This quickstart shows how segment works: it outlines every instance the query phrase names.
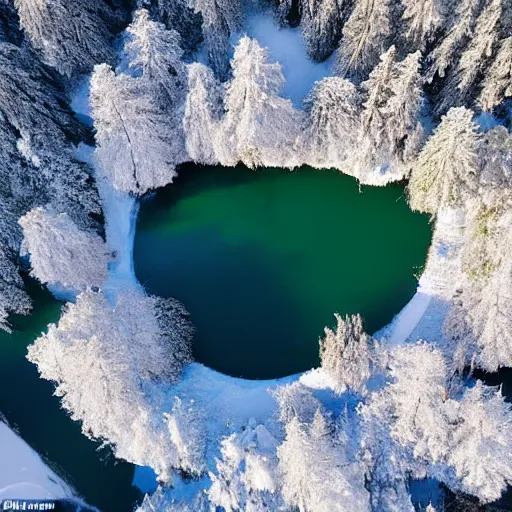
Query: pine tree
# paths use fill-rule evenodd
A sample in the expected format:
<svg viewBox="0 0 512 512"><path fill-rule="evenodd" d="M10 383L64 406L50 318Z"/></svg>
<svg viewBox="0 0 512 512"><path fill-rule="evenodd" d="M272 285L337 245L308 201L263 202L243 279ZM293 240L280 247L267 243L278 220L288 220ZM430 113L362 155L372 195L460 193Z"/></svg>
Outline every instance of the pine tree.
<svg viewBox="0 0 512 512"><path fill-rule="evenodd" d="M484 503L488 503L497 499L512 481L512 456L510 450L512 444L511 405L506 403L500 391L483 385L481 381L477 381L473 387L466 389L458 407L456 425L453 432L448 441L449 445L447 462L453 469L455 482L448 479L446 483L463 492L476 496Z"/></svg>
<svg viewBox="0 0 512 512"><path fill-rule="evenodd" d="M474 31L477 18L480 11L481 4L481 0L461 0L456 6L451 17L448 10L446 14L448 19L447 23L450 27L443 39L436 46L428 58L430 65L427 74L428 81L432 81L436 73L441 78L445 77L446 72L449 67L454 64Z"/></svg>
<svg viewBox="0 0 512 512"><path fill-rule="evenodd" d="M300 144L308 164L320 168L345 168L350 157L352 149L356 143L360 127L361 101L360 95L356 88L350 81L337 77L328 77L316 83L313 89L304 102L307 119L307 126L301 139Z"/></svg>
<svg viewBox="0 0 512 512"><path fill-rule="evenodd" d="M186 73L185 66L182 60L183 52L180 46L181 36L174 30L167 30L163 24L150 20L148 10L141 9L136 11L132 24L126 29L131 38L125 47L130 59L129 65L133 69L140 72L142 79L154 93L159 103L167 109L171 107L181 108L184 98L186 87Z"/></svg>
<svg viewBox="0 0 512 512"><path fill-rule="evenodd" d="M472 121L473 113L467 108L453 108L443 117L441 122L424 146L417 159L413 164L411 177L408 188L411 207L415 210L431 213L435 215L441 206L460 204L464 197L473 190L478 172L476 154L477 145L479 138L476 124Z"/></svg>
<svg viewBox="0 0 512 512"><path fill-rule="evenodd" d="M436 112L443 112L452 106L466 103L475 85L480 74L487 64L494 51L499 35L499 22L502 12L502 0L492 0L481 13L476 22L474 32L456 67L453 68L448 78L436 107Z"/></svg>
<svg viewBox="0 0 512 512"><path fill-rule="evenodd" d="M404 8L402 16L406 31L405 38L407 46L412 45L412 48L422 50L425 48L426 44L430 42L438 29L442 27L447 8L445 4L445 0L402 0L402 4Z"/></svg>
<svg viewBox="0 0 512 512"><path fill-rule="evenodd" d="M210 471L209 476L212 484L208 490L208 496L213 506L219 507L228 512L235 512L241 510L255 512L263 512L267 510L282 510L284 505L278 491L277 457L275 453L277 441L264 425L257 425L254 420L250 420L248 425L241 430L233 433L221 441L221 457L216 459L215 471Z"/></svg>
<svg viewBox="0 0 512 512"><path fill-rule="evenodd" d="M371 339L364 331L360 315L346 316L344 320L340 315L336 314L337 325L336 332L328 328L325 329L325 336L320 342L320 356L322 368L334 382L334 388L337 393L344 393L347 389L357 393L366 393L366 384L372 373Z"/></svg>
<svg viewBox="0 0 512 512"><path fill-rule="evenodd" d="M22 217L19 222L23 229L24 238L23 247L23 253L29 254L32 268L31 275L40 280L42 284L60 285L81 291L90 286L101 286L107 278L107 267L109 256L105 242L94 232L81 230L66 213L57 213L48 208L37 207L33 209Z"/></svg>
<svg viewBox="0 0 512 512"><path fill-rule="evenodd" d="M388 0L377 2L373 0L356 0L351 14L342 31L342 38L337 57L337 73L344 78L348 77L358 82L367 78L368 74L378 62L380 56L386 48L390 33L390 9Z"/></svg>
<svg viewBox="0 0 512 512"><path fill-rule="evenodd" d="M381 56L381 61L370 74L368 80L362 83L362 88L366 95L366 100L363 105L361 139L369 166L379 166L405 162L415 155L422 141L422 128L420 122L420 113L423 101L419 60L421 56L419 52L409 55L401 62L396 62L396 50L393 46Z"/></svg>
<svg viewBox="0 0 512 512"><path fill-rule="evenodd" d="M223 99L224 91L209 68L199 63L193 63L188 66L188 91L183 122L187 152L191 160L199 164L213 165L219 163L216 154L216 138L223 112Z"/></svg>
<svg viewBox="0 0 512 512"><path fill-rule="evenodd" d="M45 62L67 76L90 71L95 64L107 61L111 62L114 56L111 46L112 34L106 21L101 15L101 11L109 10L108 4L102 0L89 0L78 2L71 0L15 0L15 5L18 11L21 26L28 36L32 44L42 55ZM114 13L110 11L109 16L114 17Z"/></svg>
<svg viewBox="0 0 512 512"><path fill-rule="evenodd" d="M241 30L243 26L243 13L241 0L190 0L196 13L200 13L203 21L202 26L206 49L208 56L210 65L217 77L222 80L228 78L229 73L230 39L233 35Z"/></svg>
<svg viewBox="0 0 512 512"><path fill-rule="evenodd" d="M182 306L177 301L148 296L137 290L124 290L112 299L99 292L88 290L78 296L76 303L67 305L57 325L51 324L48 329L29 349L28 358L37 366L42 378L56 382L56 396L61 396L63 407L70 412L72 418L82 422L82 432L89 437L103 440L113 445L116 456L137 464L152 467L165 482L171 477L171 467L178 467L178 459L160 409L166 396L161 385L175 384L179 380L184 367L191 359L190 345L191 329Z"/></svg>
<svg viewBox="0 0 512 512"><path fill-rule="evenodd" d="M188 474L199 476L205 472L206 468L206 447L207 441L205 437L206 424L206 420L202 412L192 400L187 403L175 395L171 413L165 415L167 422L171 440L176 448L179 461L179 467Z"/></svg>
<svg viewBox="0 0 512 512"><path fill-rule="evenodd" d="M182 140L175 137L175 126L160 108L143 82L124 74L116 76L113 70L107 65L96 66L91 82L91 99L92 113L95 124L97 145L95 156L101 171L117 190L141 195L150 190L171 183L176 174L175 167L186 159Z"/></svg>
<svg viewBox="0 0 512 512"><path fill-rule="evenodd" d="M301 19L301 25L302 33L306 43L308 54L313 60L322 61L329 57L336 48L341 38L343 22L343 13L345 6L345 0L302 0L301 5L302 16Z"/></svg>
<svg viewBox="0 0 512 512"><path fill-rule="evenodd" d="M512 37L508 37L500 41L497 53L493 61L487 70L484 78L482 82L482 87L478 102L484 111L492 111L494 107L498 106L505 98L512 96Z"/></svg>
<svg viewBox="0 0 512 512"><path fill-rule="evenodd" d="M219 159L223 165L236 165L239 161L252 168L263 166L293 167L298 160L292 146L297 138L302 121L301 113L294 108L290 101L278 96L285 82L279 63L268 63L268 50L261 47L256 40L244 36L236 47L233 62L233 77L227 88L225 103L225 114L223 125L222 142L218 143Z"/></svg>
<svg viewBox="0 0 512 512"><path fill-rule="evenodd" d="M333 427L318 409L310 424L303 424L295 417L285 426L286 438L278 448L279 467L283 482L282 494L287 505L302 512L325 512L329 511L350 512L354 511L365 512L370 510L368 493L364 486L364 476L361 466L353 460L349 447L344 444L337 442L333 434Z"/></svg>
<svg viewBox="0 0 512 512"><path fill-rule="evenodd" d="M162 22L170 29L176 30L181 36L183 47L186 53L190 54L196 51L202 39L201 28L201 17L198 13L194 13L193 9L188 5L190 0L156 0L158 13Z"/></svg>

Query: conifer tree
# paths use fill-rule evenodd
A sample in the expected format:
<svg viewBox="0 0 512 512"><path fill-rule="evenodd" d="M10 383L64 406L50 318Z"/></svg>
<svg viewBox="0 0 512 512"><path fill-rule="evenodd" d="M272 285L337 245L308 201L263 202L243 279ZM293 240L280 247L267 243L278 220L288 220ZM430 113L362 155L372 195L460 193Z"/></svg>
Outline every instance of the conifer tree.
<svg viewBox="0 0 512 512"><path fill-rule="evenodd" d="M343 23L344 11L346 4L345 0L302 0L301 5L301 25L302 33L306 42L308 54L313 60L322 61L329 57L336 48L340 40Z"/></svg>
<svg viewBox="0 0 512 512"><path fill-rule="evenodd" d="M168 110L172 107L181 108L184 98L186 87L186 73L185 66L182 60L183 52L180 46L182 37L173 29L167 30L163 24L151 20L147 10L141 9L136 11L132 24L126 29L131 38L126 46L126 50L130 59L129 66L140 73L142 79L161 105Z"/></svg>
<svg viewBox="0 0 512 512"><path fill-rule="evenodd" d="M95 153L102 174L107 177L117 190L141 195L150 190L170 183L176 175L175 166L184 160L183 141L174 137L172 120L168 118L153 98L143 82L124 74L116 76L113 70L107 65L96 66L91 82L91 102L93 118L95 123L97 147Z"/></svg>
<svg viewBox="0 0 512 512"><path fill-rule="evenodd" d="M359 82L365 79L378 62L380 56L385 50L391 34L389 0L377 2L373 0L356 0L352 12L343 29L342 38L337 56L337 72L340 76L349 78Z"/></svg>
<svg viewBox="0 0 512 512"><path fill-rule="evenodd" d="M111 47L112 34L106 21L100 12L110 10L107 3L102 0L87 0L78 2L71 0L15 0L15 5L18 11L21 26L29 38L32 44L42 55L45 62L68 77L74 74L90 71L94 65L103 62L111 62L113 58L113 51ZM107 16L113 17L115 13L109 12Z"/></svg>
<svg viewBox="0 0 512 512"><path fill-rule="evenodd" d="M497 53L492 63L487 69L482 83L482 87L478 102L484 111L490 111L501 103L505 98L512 97L512 37L508 37L500 41Z"/></svg>
<svg viewBox="0 0 512 512"><path fill-rule="evenodd" d="M409 187L409 195L411 207L415 210L431 213L435 215L441 206L462 204L465 195L470 194L474 191L478 170L476 151L479 138L476 125L472 120L473 114L470 110L461 107L451 109L442 119L441 123L427 141L417 159L412 166L412 172Z"/></svg>
<svg viewBox="0 0 512 512"><path fill-rule="evenodd" d="M307 126L301 139L300 144L308 164L320 168L335 168L342 169L346 166L351 154L351 150L356 142L359 131L361 110L361 97L356 87L348 80L337 77L328 77L316 83L311 92L305 100L305 109L307 117Z"/></svg>
<svg viewBox="0 0 512 512"><path fill-rule="evenodd" d="M236 47L233 62L233 77L227 88L225 103L225 114L223 125L222 144L218 145L220 163L227 165L236 165L239 161L252 168L260 166L280 166L293 167L298 160L293 148L302 123L301 113L294 108L291 102L279 95L284 83L284 79L280 64L269 62L267 49L262 48L257 41L244 36Z"/></svg>
<svg viewBox="0 0 512 512"><path fill-rule="evenodd" d="M202 18L202 27L205 43L210 65L216 75L219 79L224 80L229 76L230 40L231 36L241 30L243 25L243 12L241 0L190 0L196 13L200 13Z"/></svg>
<svg viewBox="0 0 512 512"><path fill-rule="evenodd" d="M192 161L202 164L213 165L218 163L216 152L216 140L223 111L223 99L224 91L209 68L199 63L193 63L188 66L188 91L183 122L187 152Z"/></svg>

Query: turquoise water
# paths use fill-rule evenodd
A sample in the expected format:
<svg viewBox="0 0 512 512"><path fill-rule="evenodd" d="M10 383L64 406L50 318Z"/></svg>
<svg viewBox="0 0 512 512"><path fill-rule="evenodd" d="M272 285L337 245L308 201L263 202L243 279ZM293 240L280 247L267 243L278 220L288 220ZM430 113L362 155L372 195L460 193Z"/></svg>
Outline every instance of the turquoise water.
<svg viewBox="0 0 512 512"><path fill-rule="evenodd" d="M104 512L128 512L134 509L135 504L142 496L131 484L134 470L134 465L115 460L108 448L98 451L99 444L89 440L81 433L80 424L70 419L67 413L61 408L59 399L53 395L54 387L50 382L40 379L36 367L26 359L27 348L47 327L48 323L58 322L62 305L33 280L27 280L28 290L34 301L34 312L28 317L12 317L11 322L16 331L11 335L0 331L0 410L14 429L62 476L78 490L88 503L97 507Z"/></svg>
<svg viewBox="0 0 512 512"><path fill-rule="evenodd" d="M318 364L318 342L324 327L333 325L335 311L343 314L362 313L368 331L373 332L386 325L414 294L417 273L421 270L431 238L431 228L427 218L409 211L402 186L362 187L352 178L335 172L304 169L294 172L269 169L255 172L247 169L201 168L191 166L183 169L175 183L142 202L136 232L134 258L136 276L150 293L178 298L185 304L197 329L193 352L198 361L226 374L251 378L274 378L306 370Z"/></svg>

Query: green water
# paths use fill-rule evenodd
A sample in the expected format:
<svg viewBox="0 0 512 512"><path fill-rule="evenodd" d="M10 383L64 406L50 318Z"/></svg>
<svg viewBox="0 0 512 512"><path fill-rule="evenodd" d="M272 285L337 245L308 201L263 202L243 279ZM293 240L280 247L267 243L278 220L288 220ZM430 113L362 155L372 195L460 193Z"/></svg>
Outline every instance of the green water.
<svg viewBox="0 0 512 512"><path fill-rule="evenodd" d="M386 325L413 295L416 287L415 275L422 267L431 238L431 228L426 217L409 211L401 186L359 188L356 180L335 172L303 169L293 173L277 170L252 171L247 169L199 168L193 166L183 169L175 183L142 202L136 232L134 258L136 276L150 293L178 298L185 304L197 329L193 347L196 360L226 374L251 378L274 378L306 370L318 364L318 340L325 326L334 324L333 313L361 313L368 331L373 332Z"/></svg>
<svg viewBox="0 0 512 512"><path fill-rule="evenodd" d="M11 322L16 331L10 335L0 330L0 409L14 429L62 476L75 487L88 503L99 508L104 512L128 512L134 509L135 502L141 498L140 493L131 486L134 466L114 459L109 450L105 449L98 451L99 445L87 439L81 432L79 423L71 420L59 404L59 399L53 395L54 387L50 382L40 379L36 367L26 359L27 347L44 331L49 323L56 322L60 316L61 304L35 282L27 279L28 290L34 301L34 312L28 317L12 317Z"/></svg>

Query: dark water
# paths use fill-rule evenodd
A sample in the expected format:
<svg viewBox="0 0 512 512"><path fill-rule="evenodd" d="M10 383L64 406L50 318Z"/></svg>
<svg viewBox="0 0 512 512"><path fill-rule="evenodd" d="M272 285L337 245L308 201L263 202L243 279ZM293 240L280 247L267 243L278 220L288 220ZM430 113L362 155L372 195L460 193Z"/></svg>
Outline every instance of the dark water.
<svg viewBox="0 0 512 512"><path fill-rule="evenodd" d="M75 487L88 503L97 507L104 512L128 512L134 509L135 503L140 497L140 493L131 486L134 469L133 465L115 460L108 449L98 450L99 444L90 441L81 432L79 423L71 420L59 404L59 399L53 395L54 387L50 382L40 379L36 367L26 359L27 348L47 327L48 323L57 322L60 315L61 304L35 282L27 279L28 290L34 301L34 312L28 317L12 317L11 322L16 331L12 336L0 330L0 410L14 429L37 451L42 455L53 469Z"/></svg>
<svg viewBox="0 0 512 512"><path fill-rule="evenodd" d="M427 217L410 212L401 186L359 188L356 180L336 172L302 169L293 173L286 171L188 167L183 170L176 182L142 203L136 233L134 258L136 275L149 292L178 298L185 304L197 329L194 345L195 356L198 361L227 374L249 378L273 378L306 370L318 364L318 340L325 326L334 324L333 313L362 313L368 331L373 332L386 325L413 295L416 287L415 275L422 267L431 238L431 229Z"/></svg>

